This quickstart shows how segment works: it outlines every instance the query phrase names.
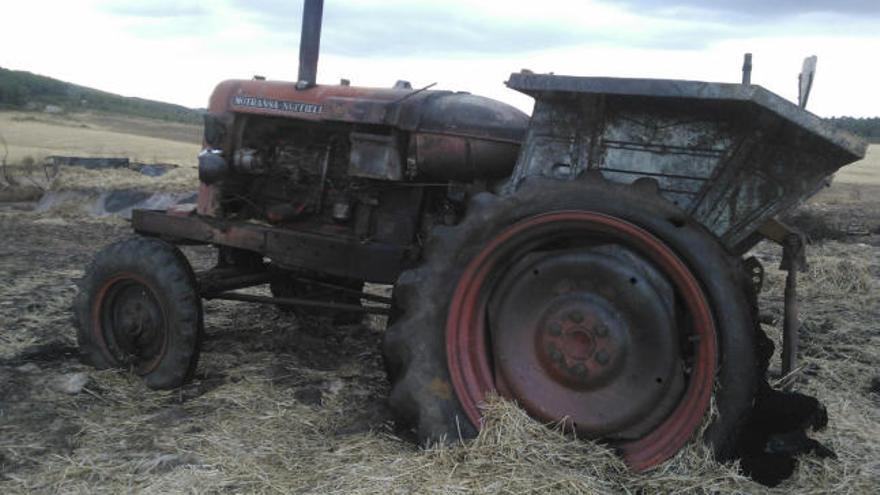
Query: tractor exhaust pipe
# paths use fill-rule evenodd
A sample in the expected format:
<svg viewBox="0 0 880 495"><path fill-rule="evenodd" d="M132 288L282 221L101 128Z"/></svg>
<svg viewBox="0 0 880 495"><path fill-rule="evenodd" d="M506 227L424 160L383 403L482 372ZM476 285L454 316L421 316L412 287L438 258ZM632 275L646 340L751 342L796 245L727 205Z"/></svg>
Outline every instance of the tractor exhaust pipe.
<svg viewBox="0 0 880 495"><path fill-rule="evenodd" d="M296 87L301 90L316 86L317 67L319 52L323 10L323 0L304 0L299 59L299 69Z"/></svg>

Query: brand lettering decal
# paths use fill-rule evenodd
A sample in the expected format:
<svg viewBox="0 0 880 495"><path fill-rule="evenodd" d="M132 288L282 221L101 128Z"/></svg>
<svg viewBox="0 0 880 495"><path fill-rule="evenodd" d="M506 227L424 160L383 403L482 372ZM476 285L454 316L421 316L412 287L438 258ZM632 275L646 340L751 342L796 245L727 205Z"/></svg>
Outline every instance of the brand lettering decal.
<svg viewBox="0 0 880 495"><path fill-rule="evenodd" d="M266 98L242 95L237 95L232 98L232 106L272 110L295 113L309 113L316 114L322 112L322 105L303 102L270 99Z"/></svg>

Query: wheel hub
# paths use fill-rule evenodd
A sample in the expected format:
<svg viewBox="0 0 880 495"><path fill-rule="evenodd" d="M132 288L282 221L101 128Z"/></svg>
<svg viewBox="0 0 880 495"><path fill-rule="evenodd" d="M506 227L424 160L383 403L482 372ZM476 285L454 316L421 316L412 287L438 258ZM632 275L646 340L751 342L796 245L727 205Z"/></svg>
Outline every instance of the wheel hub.
<svg viewBox="0 0 880 495"><path fill-rule="evenodd" d="M492 302L489 316L496 382L503 384L502 392L516 400L535 417L550 423L566 419L579 434L592 437L618 438L639 436L654 428L671 410L676 402L663 400L667 396L679 397L681 382L674 377L681 369L672 309L663 302L671 299L671 289L666 283L657 287L648 280L661 277L655 274L648 275L629 261L635 256L616 244L532 254L510 268L495 288L496 299Z"/></svg>
<svg viewBox="0 0 880 495"><path fill-rule="evenodd" d="M144 375L155 369L164 354L167 343L167 323L161 307L156 297L145 282L131 275L115 277L108 281L99 293L96 310L96 330L107 349L118 361L132 367L135 372Z"/></svg>
<svg viewBox="0 0 880 495"><path fill-rule="evenodd" d="M582 293L581 297L558 298L554 307L549 308L539 320L537 335L538 339L536 350L539 354L539 360L548 374L559 382L572 387L583 389L594 387L605 382L607 378L624 360L626 331L620 328L620 324L601 302Z"/></svg>

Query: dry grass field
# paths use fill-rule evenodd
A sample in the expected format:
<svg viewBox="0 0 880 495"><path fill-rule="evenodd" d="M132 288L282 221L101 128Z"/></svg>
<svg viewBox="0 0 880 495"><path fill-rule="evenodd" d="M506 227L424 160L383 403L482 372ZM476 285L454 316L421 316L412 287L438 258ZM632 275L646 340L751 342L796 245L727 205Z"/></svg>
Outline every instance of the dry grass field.
<svg viewBox="0 0 880 495"><path fill-rule="evenodd" d="M797 389L818 397L829 407L829 429L814 435L837 453L837 459L802 458L793 477L771 490L739 475L736 466L711 462L700 445L694 445L658 469L642 475L631 474L604 446L581 442L532 421L513 405L496 399L487 405L487 424L476 441L422 450L395 428L384 402L388 391L378 347L382 337L382 322L372 318L359 325L331 326L323 320L303 320L269 307L219 301L205 302L207 336L195 381L179 390L162 393L146 389L137 378L121 371L96 371L78 363L69 309L77 280L96 249L130 234L124 220L72 216L62 211L32 212L24 204L0 204L0 399L0 493L570 493L875 493L880 483L880 233L880 148L872 147L869 160L839 174L836 183L803 208L795 220L815 228L808 254L810 270L801 277L802 318L805 322ZM783 275L778 269L780 249L764 243L754 250L768 271L761 303L766 311L781 316ZM107 149L148 150L152 139L170 145L169 135L137 138L126 133L127 145L102 140ZM214 260L207 248L185 248L195 267L207 268ZM125 134L93 122L89 128L70 128L81 137ZM64 393L64 384L74 378L86 381L79 394ZM196 155L197 145L180 142L175 153ZM92 149L71 138L66 148L89 154ZM45 132L49 123L15 123ZM778 341L779 325L764 327ZM9 115L0 115L5 135Z"/></svg>
<svg viewBox="0 0 880 495"><path fill-rule="evenodd" d="M880 145L870 145L866 157L861 161L843 168L835 177L835 183L850 184L869 187L874 186L880 186Z"/></svg>
<svg viewBox="0 0 880 495"><path fill-rule="evenodd" d="M8 149L7 163L9 172L27 191L4 189L0 182L0 200L25 198L46 190L95 190L138 189L173 192L193 191L197 186L197 155L201 146L201 127L192 125L110 115L84 113L68 115L57 115L29 112L0 112L0 136L6 141L6 151L0 144L0 159ZM128 158L134 162L149 163L172 163L180 167L159 178L151 178L129 169L92 170L76 167L62 167L58 175L48 175L41 165L45 158L53 155L70 156Z"/></svg>
<svg viewBox="0 0 880 495"><path fill-rule="evenodd" d="M112 157L127 157L135 161L147 163L172 163L195 167L201 140L201 128L197 126L136 118L87 113L67 115L57 115L29 112L0 112L0 133L8 144L9 150L8 164L16 164L29 157L38 162L50 155ZM0 147L0 156L4 153Z"/></svg>

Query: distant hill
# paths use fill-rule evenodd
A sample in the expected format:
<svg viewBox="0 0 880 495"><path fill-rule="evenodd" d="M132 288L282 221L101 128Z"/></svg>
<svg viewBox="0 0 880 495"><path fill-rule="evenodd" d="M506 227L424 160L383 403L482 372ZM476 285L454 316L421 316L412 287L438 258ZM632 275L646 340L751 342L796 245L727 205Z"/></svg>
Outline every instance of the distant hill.
<svg viewBox="0 0 880 495"><path fill-rule="evenodd" d="M23 71L15 71L0 67L0 109L33 110L46 110L71 112L94 111L148 118L172 122L200 124L202 120L200 111L177 105L134 97L126 97L94 89Z"/></svg>
<svg viewBox="0 0 880 495"><path fill-rule="evenodd" d="M31 110L44 110L50 105L50 110L68 112L95 111L128 116L142 117L165 121L192 124L202 124L202 111L172 104L135 97L126 97L74 84L24 71L15 71L0 67L0 109ZM880 143L880 117L856 118L843 116L825 119L839 127L859 135L873 143Z"/></svg>

